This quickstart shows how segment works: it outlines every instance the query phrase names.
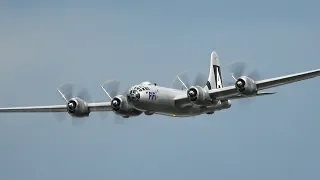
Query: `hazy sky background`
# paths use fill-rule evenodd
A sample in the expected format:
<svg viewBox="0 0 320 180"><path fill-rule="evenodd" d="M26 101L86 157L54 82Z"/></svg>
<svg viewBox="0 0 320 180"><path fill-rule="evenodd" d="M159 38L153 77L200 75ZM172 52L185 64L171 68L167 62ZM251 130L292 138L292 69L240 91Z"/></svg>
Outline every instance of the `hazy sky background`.
<svg viewBox="0 0 320 180"><path fill-rule="evenodd" d="M258 68L264 78L320 68L319 54L320 40L320 3L313 1L255 1L251 0L235 1L165 1L50 1L4 1L0 3L0 83L0 106L42 105L64 103L55 90L60 84L74 82L78 88L86 87L91 91L93 100L108 100L99 85L108 78L120 80L122 88L147 80L169 87L175 75L183 71L190 71L190 76L198 72L209 73L209 57L212 50L216 50L223 66L234 60L244 60L250 62L250 69ZM114 117L111 112L106 120L101 120L98 114L92 113L85 125L78 127L72 127L70 117L59 123L52 114L0 114L0 179L4 180L109 179L115 180L150 179L158 180L183 179L235 179L246 180L319 179L320 124L319 117L320 98L318 94L320 83L318 78L273 89L279 93L273 96L257 98L249 104L234 102L231 109L211 115L182 119L157 116L132 118L121 125L113 123ZM224 79L230 79L230 74L224 69Z"/></svg>

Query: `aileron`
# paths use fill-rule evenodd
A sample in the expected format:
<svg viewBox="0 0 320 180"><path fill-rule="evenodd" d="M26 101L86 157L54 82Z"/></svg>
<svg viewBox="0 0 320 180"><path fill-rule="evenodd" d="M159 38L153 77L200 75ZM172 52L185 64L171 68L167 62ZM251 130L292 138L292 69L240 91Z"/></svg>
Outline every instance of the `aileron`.
<svg viewBox="0 0 320 180"><path fill-rule="evenodd" d="M316 77L320 75L320 69L318 69L316 70L310 71L283 76L270 79L263 80L259 81L256 82L258 90L261 90L270 88L283 85L300 81Z"/></svg>

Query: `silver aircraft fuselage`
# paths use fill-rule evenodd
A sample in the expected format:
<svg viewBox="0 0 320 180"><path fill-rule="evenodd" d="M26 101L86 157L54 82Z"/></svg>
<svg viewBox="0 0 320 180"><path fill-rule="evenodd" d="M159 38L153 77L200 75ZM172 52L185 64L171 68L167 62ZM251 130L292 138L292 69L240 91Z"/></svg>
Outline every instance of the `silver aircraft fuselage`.
<svg viewBox="0 0 320 180"><path fill-rule="evenodd" d="M226 101L222 103L219 101L215 103L210 106L200 106L192 103L182 106L175 104L175 97L180 95L184 95L188 92L185 90L181 90L169 88L153 85L135 85L128 91L128 95L130 95L130 91L135 89L139 89L138 91L139 95L139 99L130 101L129 102L134 108L140 111L148 113L152 113L170 116L175 117L189 117L199 115L205 113L211 113L218 110L227 109L231 107L231 101Z"/></svg>

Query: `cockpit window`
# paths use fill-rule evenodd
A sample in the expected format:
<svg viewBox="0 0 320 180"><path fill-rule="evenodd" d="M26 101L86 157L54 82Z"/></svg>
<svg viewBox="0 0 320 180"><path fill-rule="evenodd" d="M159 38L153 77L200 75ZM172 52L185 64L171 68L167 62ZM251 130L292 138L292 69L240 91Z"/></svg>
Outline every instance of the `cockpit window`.
<svg viewBox="0 0 320 180"><path fill-rule="evenodd" d="M150 82L146 81L144 82L142 82L141 85L152 85Z"/></svg>
<svg viewBox="0 0 320 180"><path fill-rule="evenodd" d="M143 91L150 90L150 88L142 86L137 86L133 87L130 91L130 93L133 91L139 91L139 92Z"/></svg>

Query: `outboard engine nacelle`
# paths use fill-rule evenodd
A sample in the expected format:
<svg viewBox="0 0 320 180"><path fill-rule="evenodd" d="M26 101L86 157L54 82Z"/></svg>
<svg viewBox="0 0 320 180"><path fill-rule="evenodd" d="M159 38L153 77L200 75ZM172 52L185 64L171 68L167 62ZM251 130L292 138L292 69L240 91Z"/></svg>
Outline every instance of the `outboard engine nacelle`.
<svg viewBox="0 0 320 180"><path fill-rule="evenodd" d="M257 87L255 83L251 78L245 76L241 76L243 77L238 78L236 82L235 81L235 86L239 93L240 92L242 94L247 95L251 95L257 93Z"/></svg>
<svg viewBox="0 0 320 180"><path fill-rule="evenodd" d="M83 100L79 98L71 98L67 103L67 110L70 115L76 117L84 117L89 116L90 112L89 107L88 107L86 102Z"/></svg>

